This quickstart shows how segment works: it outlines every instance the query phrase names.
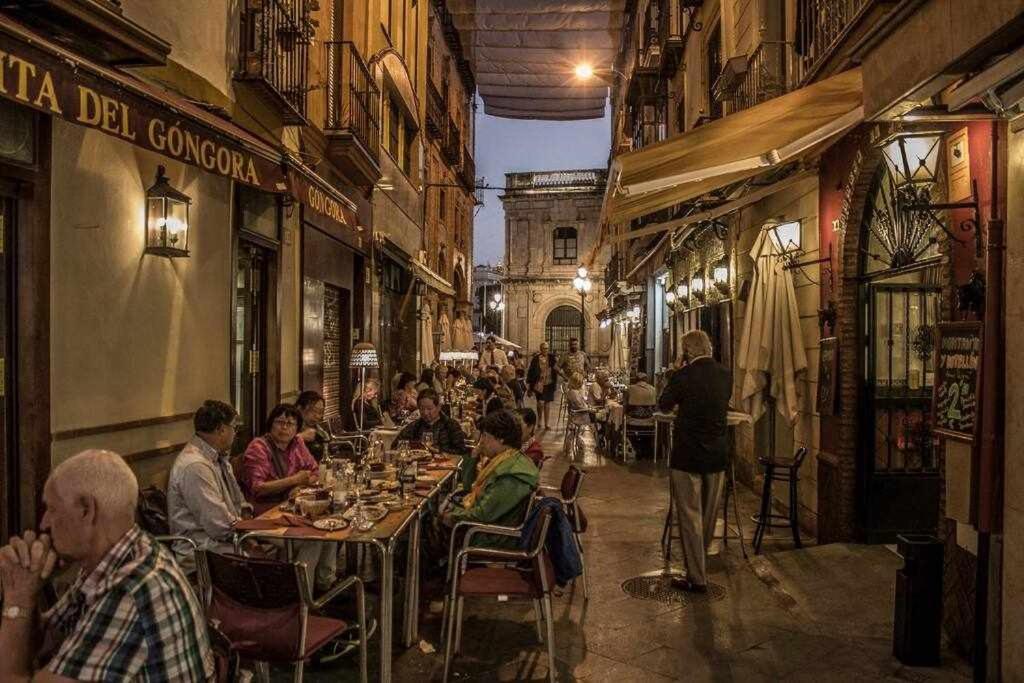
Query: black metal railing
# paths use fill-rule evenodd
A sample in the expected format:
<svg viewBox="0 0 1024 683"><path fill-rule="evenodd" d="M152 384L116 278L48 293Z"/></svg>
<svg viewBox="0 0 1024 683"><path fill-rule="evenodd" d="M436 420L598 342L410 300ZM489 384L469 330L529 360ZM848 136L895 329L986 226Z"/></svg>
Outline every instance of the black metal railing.
<svg viewBox="0 0 1024 683"><path fill-rule="evenodd" d="M327 66L327 119L325 123L325 131L349 131L365 149L366 153L376 162L379 158L380 130L380 92L355 45L349 41L325 42Z"/></svg>
<svg viewBox="0 0 1024 683"><path fill-rule="evenodd" d="M662 96L641 97L633 107L633 114L631 135L632 143L631 149L635 151L665 139L667 135L667 98Z"/></svg>
<svg viewBox="0 0 1024 683"><path fill-rule="evenodd" d="M447 132L446 126L447 116L447 106L441 93L434 84L432 80L428 78L427 85L427 115L426 126L428 135L435 139L443 139Z"/></svg>
<svg viewBox="0 0 1024 683"><path fill-rule="evenodd" d="M446 160L454 166L460 163L462 151L461 136L460 130L454 120L448 118L448 130L446 138L443 142L442 147L442 152Z"/></svg>
<svg viewBox="0 0 1024 683"><path fill-rule="evenodd" d="M799 56L797 60L798 80L802 83L813 78L821 66L833 53L836 46L846 35L848 30L859 16L875 0L798 0L799 6L797 14L799 18L797 29L796 51Z"/></svg>
<svg viewBox="0 0 1024 683"><path fill-rule="evenodd" d="M787 43L779 41L763 41L755 50L748 60L746 71L742 76L731 98L733 111L740 111L784 94L789 91L791 83L788 77L789 73L790 48Z"/></svg>
<svg viewBox="0 0 1024 683"><path fill-rule="evenodd" d="M476 183L475 174L475 162L471 151L469 147L463 145L462 158L462 164L460 172L460 178L467 189L474 192Z"/></svg>
<svg viewBox="0 0 1024 683"><path fill-rule="evenodd" d="M282 110L286 122L293 123L305 121L308 86L309 47L312 41L314 28L309 15L309 3L284 0L246 0L241 15L241 41L239 79L253 82L259 85L264 94L276 99Z"/></svg>

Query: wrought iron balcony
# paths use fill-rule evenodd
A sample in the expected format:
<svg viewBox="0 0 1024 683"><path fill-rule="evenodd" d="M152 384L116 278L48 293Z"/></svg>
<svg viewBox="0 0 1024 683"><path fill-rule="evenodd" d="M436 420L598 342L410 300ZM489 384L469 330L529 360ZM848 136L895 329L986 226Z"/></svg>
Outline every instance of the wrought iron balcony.
<svg viewBox="0 0 1024 683"><path fill-rule="evenodd" d="M429 136L434 139L443 139L447 133L447 107L444 98L435 85L432 80L428 78L427 97L427 112L426 129Z"/></svg>
<svg viewBox="0 0 1024 683"><path fill-rule="evenodd" d="M836 48L847 36L859 20L876 0L798 0L797 16L804 18L797 26L796 51L799 55L796 66L799 83L805 83L813 79L821 68L835 52Z"/></svg>
<svg viewBox="0 0 1024 683"><path fill-rule="evenodd" d="M464 186L472 193L475 189L476 182L475 173L475 162L471 151L469 147L464 146L462 156L462 164L459 177Z"/></svg>
<svg viewBox="0 0 1024 683"><path fill-rule="evenodd" d="M732 111L740 111L782 95L790 90L792 84L789 78L790 69L789 64L791 52L788 43L776 41L764 41L755 50L747 62L745 71L740 77L736 88L731 96Z"/></svg>
<svg viewBox="0 0 1024 683"><path fill-rule="evenodd" d="M372 184L380 177L379 160L380 132L380 92L360 54L352 42L325 42L327 115L324 128L328 139L328 153L336 162L349 162L362 174L363 180Z"/></svg>
<svg viewBox="0 0 1024 683"><path fill-rule="evenodd" d="M305 123L308 83L309 47L312 40L315 24L309 13L310 3L285 0L245 0L241 16L241 37L240 66L236 79L253 83L260 95L281 111L285 122L291 124Z"/></svg>
<svg viewBox="0 0 1024 683"><path fill-rule="evenodd" d="M448 130L446 138L443 142L442 147L442 153L444 157L451 165L456 166L461 162L462 148L461 133L454 120L448 119Z"/></svg>

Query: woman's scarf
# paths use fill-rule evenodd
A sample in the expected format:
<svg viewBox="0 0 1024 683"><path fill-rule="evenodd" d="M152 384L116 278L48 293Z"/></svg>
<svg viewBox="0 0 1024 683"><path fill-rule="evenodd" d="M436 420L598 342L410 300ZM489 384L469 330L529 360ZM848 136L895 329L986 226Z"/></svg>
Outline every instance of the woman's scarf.
<svg viewBox="0 0 1024 683"><path fill-rule="evenodd" d="M495 470L499 465L509 459L513 458L518 453L518 449L510 448L492 457L488 462L479 472L469 492L463 497L462 502L463 507L467 509L471 508L480 494L482 494Z"/></svg>

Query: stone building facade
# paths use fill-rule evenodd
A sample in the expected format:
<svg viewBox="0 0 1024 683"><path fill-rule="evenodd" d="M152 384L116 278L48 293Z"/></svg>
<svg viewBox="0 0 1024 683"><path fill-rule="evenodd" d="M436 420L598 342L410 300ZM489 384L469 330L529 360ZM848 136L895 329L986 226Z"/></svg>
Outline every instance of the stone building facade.
<svg viewBox="0 0 1024 683"><path fill-rule="evenodd" d="M506 218L505 337L532 352L546 339L556 351L566 347L569 337L579 337L580 296L572 285L579 265L586 265L593 284L583 307L585 333L584 348L597 363L607 358L610 342L607 329L600 329L596 315L604 306L604 271L607 264L607 250L591 262L591 254L599 237L599 223L602 200L607 175L605 169L542 171L506 174L506 192L501 196Z"/></svg>

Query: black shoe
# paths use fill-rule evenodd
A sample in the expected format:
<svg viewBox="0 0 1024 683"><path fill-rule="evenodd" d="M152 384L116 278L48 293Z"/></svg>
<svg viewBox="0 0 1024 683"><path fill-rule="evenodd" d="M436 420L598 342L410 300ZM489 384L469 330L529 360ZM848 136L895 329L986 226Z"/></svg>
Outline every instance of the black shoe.
<svg viewBox="0 0 1024 683"><path fill-rule="evenodd" d="M673 577L671 580L672 587L686 592L702 594L707 593L707 584L697 584L690 581L689 579L680 577Z"/></svg>

